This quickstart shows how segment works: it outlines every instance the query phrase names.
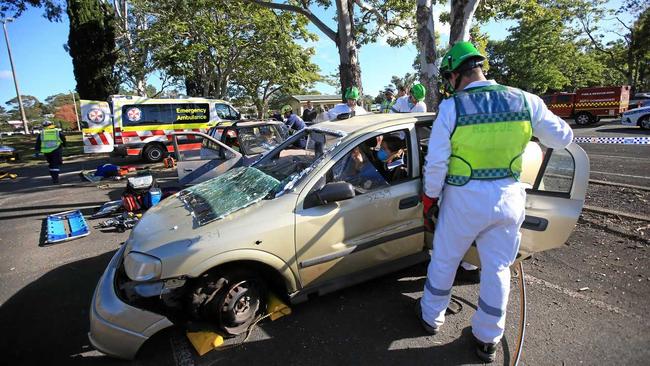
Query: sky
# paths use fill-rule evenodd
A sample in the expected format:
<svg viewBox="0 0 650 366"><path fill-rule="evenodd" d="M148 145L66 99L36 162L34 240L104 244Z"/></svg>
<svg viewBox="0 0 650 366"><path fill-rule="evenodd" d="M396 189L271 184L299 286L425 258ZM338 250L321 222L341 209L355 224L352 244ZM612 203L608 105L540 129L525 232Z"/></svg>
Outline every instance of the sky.
<svg viewBox="0 0 650 366"><path fill-rule="evenodd" d="M7 25L21 95L33 95L42 101L49 95L73 91L76 84L74 77L71 57L63 48L68 36L68 23L66 19L56 23L50 22L42 17L42 9L29 8L23 15ZM408 72L414 72L412 64L416 54L416 47L411 44L398 48L389 47L383 39L374 44L363 46L360 51L360 60L364 90L366 94L375 95L389 83L392 75L402 76ZM316 53L312 60L320 67L322 76L338 72L338 52L335 43L318 31L314 26L310 24L309 29L319 36L319 40L306 45L315 48ZM0 103L4 103L16 96L4 36L0 44ZM504 39L508 34L508 29L517 23L510 21L489 22L481 28L493 39ZM326 11L317 8L315 13L331 27L336 29L333 19L334 9ZM442 42L448 42L449 26L435 22L436 30L441 34ZM318 82L314 88L324 94L335 93L334 87ZM149 82L156 86L160 83L153 77ZM610 6L614 7L621 1L610 1ZM438 13L443 9L438 7L435 11Z"/></svg>

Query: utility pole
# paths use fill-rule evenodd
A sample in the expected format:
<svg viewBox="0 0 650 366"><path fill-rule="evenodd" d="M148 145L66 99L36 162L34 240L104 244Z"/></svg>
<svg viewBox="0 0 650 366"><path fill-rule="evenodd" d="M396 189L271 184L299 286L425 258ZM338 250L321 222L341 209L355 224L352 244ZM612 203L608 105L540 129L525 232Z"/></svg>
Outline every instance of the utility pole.
<svg viewBox="0 0 650 366"><path fill-rule="evenodd" d="M18 101L25 134L29 134L28 124L24 109L20 92L14 64L11 50L7 28L7 23L11 22L15 19L11 18L5 18L0 20L3 24L4 34L6 42L10 63L11 67Z"/></svg>
<svg viewBox="0 0 650 366"><path fill-rule="evenodd" d="M81 132L81 126L80 124L78 111L76 105L76 101L75 96L73 91L70 91L71 96L72 96L74 108L76 120L78 128L78 131Z"/></svg>

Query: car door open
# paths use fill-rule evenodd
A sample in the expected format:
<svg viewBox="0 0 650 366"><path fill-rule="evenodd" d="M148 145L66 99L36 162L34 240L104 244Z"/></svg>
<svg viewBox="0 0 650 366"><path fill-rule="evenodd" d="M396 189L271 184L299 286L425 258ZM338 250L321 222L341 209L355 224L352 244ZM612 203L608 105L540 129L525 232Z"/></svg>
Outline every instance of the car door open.
<svg viewBox="0 0 650 366"><path fill-rule="evenodd" d="M584 203L589 177L589 159L584 150L578 144L572 143L565 149L557 149L546 148L540 164L537 158L533 156L524 159L524 170L522 174L522 182L528 185L526 201L526 216L521 228L522 238L517 259L526 258L535 253L559 247L565 243L571 234L581 213ZM464 256L466 261L478 265L478 258L475 246ZM526 183L525 176L531 177L529 169L539 168L534 181L530 177Z"/></svg>
<svg viewBox="0 0 650 366"><path fill-rule="evenodd" d="M173 139L174 149L177 159L177 170L179 182L184 185L196 184L215 177L238 165L241 161L242 155L225 144L205 134L196 132L178 132L173 134ZM200 144L200 149L195 148L195 144Z"/></svg>

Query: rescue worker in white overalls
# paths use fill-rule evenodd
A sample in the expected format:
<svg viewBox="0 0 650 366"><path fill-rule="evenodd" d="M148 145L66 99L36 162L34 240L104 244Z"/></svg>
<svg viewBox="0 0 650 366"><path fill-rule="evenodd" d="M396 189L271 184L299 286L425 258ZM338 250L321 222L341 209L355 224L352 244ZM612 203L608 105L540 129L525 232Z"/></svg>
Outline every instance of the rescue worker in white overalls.
<svg viewBox="0 0 650 366"><path fill-rule="evenodd" d="M455 274L460 262L472 243L476 242L481 268L478 308L471 321L472 331L476 344L476 353L483 362L494 362L497 346L504 333L506 309L510 287L510 268L518 252L521 237L519 230L525 216L525 187L517 181L522 171L522 153L533 135L548 147L562 149L572 142L573 132L567 123L550 112L539 97L517 89L500 85L492 80L486 80L481 69L485 57L469 42L459 42L452 47L442 60L441 72L453 96L440 104L439 113L432 127L424 171L424 214L428 217L437 211L440 196L439 215L433 241L433 250L422 298L418 304L418 314L426 331L435 335L444 322Z"/></svg>
<svg viewBox="0 0 650 366"><path fill-rule="evenodd" d="M38 157L41 153L45 155L48 163L49 169L53 184L58 184L60 171L63 161L63 147L66 146L66 142L65 137L60 129L56 128L51 121L45 120L42 124L43 128L41 134L39 134L36 140L35 148L36 152L35 156Z"/></svg>

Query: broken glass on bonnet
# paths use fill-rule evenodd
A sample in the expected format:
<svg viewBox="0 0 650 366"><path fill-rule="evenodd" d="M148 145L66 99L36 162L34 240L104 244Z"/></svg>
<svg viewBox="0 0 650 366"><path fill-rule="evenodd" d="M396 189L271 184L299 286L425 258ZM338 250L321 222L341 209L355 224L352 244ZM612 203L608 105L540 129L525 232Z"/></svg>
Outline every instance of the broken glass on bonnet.
<svg viewBox="0 0 650 366"><path fill-rule="evenodd" d="M337 146L345 134L339 131L333 131L317 128L308 128L298 132L277 147L266 154L250 167L241 167L233 169L217 177L179 192L178 197L192 214L196 225L201 226L212 221L217 220L266 198L273 198L278 197L290 190L304 177L323 156Z"/></svg>

